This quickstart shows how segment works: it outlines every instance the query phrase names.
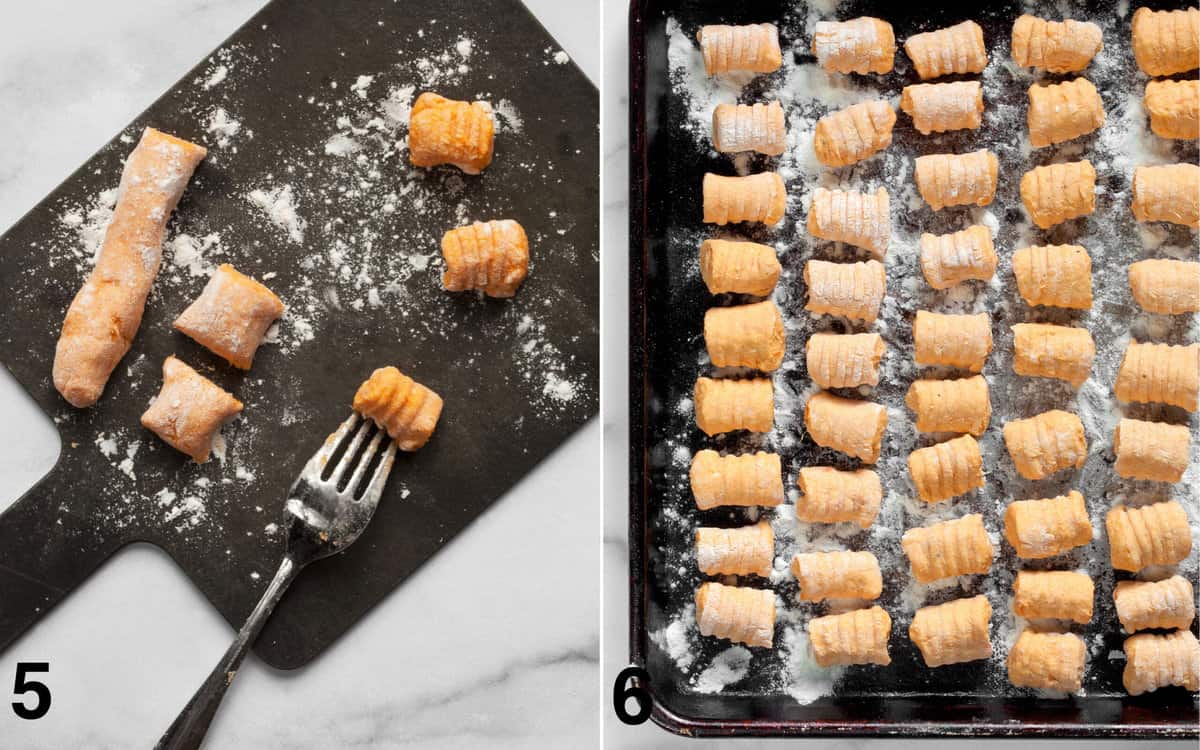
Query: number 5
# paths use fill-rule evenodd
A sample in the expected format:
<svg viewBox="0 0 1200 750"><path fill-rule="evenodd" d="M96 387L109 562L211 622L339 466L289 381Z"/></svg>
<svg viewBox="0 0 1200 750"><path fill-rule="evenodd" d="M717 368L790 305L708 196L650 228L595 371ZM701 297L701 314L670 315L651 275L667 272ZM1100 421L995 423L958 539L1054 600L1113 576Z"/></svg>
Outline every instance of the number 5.
<svg viewBox="0 0 1200 750"><path fill-rule="evenodd" d="M31 662L27 663L18 663L14 686L14 695L33 692L38 700L32 708L27 707L23 702L15 701L11 704L15 714L20 718L28 720L35 720L44 716L49 710L51 703L51 694L49 688L42 682L26 679L27 674L34 673L49 672L49 662Z"/></svg>

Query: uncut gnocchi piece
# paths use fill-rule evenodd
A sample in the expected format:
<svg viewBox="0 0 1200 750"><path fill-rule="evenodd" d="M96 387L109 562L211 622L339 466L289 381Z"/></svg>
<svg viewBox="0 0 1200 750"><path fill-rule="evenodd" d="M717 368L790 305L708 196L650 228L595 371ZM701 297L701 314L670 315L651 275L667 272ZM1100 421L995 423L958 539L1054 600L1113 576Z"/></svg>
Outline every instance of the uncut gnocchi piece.
<svg viewBox="0 0 1200 750"><path fill-rule="evenodd" d="M1086 68L1103 46L1101 28L1094 23L1067 19L1063 21L1050 21L1024 13L1014 22L1011 41L1012 59L1018 66L1038 68L1050 73L1064 73L1081 71Z"/></svg>
<svg viewBox="0 0 1200 750"><path fill-rule="evenodd" d="M821 239L846 243L869 250L874 258L881 260L886 253L891 231L888 192L882 188L871 194L853 191L831 190L819 187L814 191L806 225L810 234Z"/></svg>
<svg viewBox="0 0 1200 750"><path fill-rule="evenodd" d="M1126 664L1123 673L1123 684L1129 695L1137 695L1169 686L1179 686L1193 692L1200 689L1200 643L1189 630L1178 630L1165 635L1143 633L1131 636L1124 641Z"/></svg>
<svg viewBox="0 0 1200 750"><path fill-rule="evenodd" d="M983 71L988 62L982 29L978 24L972 21L965 21L956 25L930 32L919 33L909 38L904 44L904 48L920 78L924 80L951 74L978 73Z"/></svg>
<svg viewBox="0 0 1200 750"><path fill-rule="evenodd" d="M389 435L401 451L411 452L423 447L432 436L443 408L443 400L437 393L400 372L395 366L376 369L360 387L354 396L353 409L374 422Z"/></svg>
<svg viewBox="0 0 1200 750"><path fill-rule="evenodd" d="M1150 565L1174 565L1190 555L1192 539L1186 512L1178 502L1172 500L1134 508L1126 505L1117 505L1106 514L1106 522L1112 566L1116 569L1137 572Z"/></svg>
<svg viewBox="0 0 1200 750"><path fill-rule="evenodd" d="M809 623L808 632L815 662L822 668L837 665L868 664L887 665L891 662L888 650L888 643L892 622L890 617L882 607L875 606L835 615L831 615L814 618Z"/></svg>
<svg viewBox="0 0 1200 750"><path fill-rule="evenodd" d="M1091 272L1092 266L1090 256L1081 245L1052 245L1020 248L1012 255L1012 265L1019 292L1028 304L1034 306L1052 306L1073 309L1090 309L1093 301Z"/></svg>
<svg viewBox="0 0 1200 750"><path fill-rule="evenodd" d="M721 225L740 222L751 222L775 225L783 218L786 207L786 191L782 178L776 172L766 172L743 177L718 175L707 172L703 179L703 222Z"/></svg>
<svg viewBox="0 0 1200 750"><path fill-rule="evenodd" d="M878 514L882 498L882 485L878 474L874 470L864 469L846 471L828 467L806 467L799 470L798 485L803 496L797 500L795 509L797 520L808 523L830 523L853 522L865 529L871 526Z"/></svg>
<svg viewBox="0 0 1200 750"><path fill-rule="evenodd" d="M148 295L160 267L165 227L194 171L207 152L205 148L147 127L134 150L128 156L121 176L118 199L91 272L67 310L56 347L52 373L53 384L66 401L76 408L90 407L98 401L115 367L128 351L140 325Z"/></svg>
<svg viewBox="0 0 1200 750"><path fill-rule="evenodd" d="M1087 446L1082 423L1077 415L1060 410L1050 410L1030 418L1012 420L1003 426L1003 436L1005 445L1019 475L1028 480L1039 480L1068 468L1082 468L1086 460Z"/></svg>
<svg viewBox="0 0 1200 750"><path fill-rule="evenodd" d="M974 130L981 127L984 108L981 83L977 81L961 81L949 83L929 84L917 84L904 87L901 97L900 107L912 120L914 129L925 135L964 129Z"/></svg>
<svg viewBox="0 0 1200 750"><path fill-rule="evenodd" d="M173 324L175 328L240 369L250 370L255 353L273 322L283 313L284 307L280 299L264 285L242 274L227 264L222 264L216 270L197 299L177 317Z"/></svg>
<svg viewBox="0 0 1200 750"><path fill-rule="evenodd" d="M699 632L703 635L721 638L755 647L771 647L773 640L775 617L775 596L773 590L731 586L713 582L704 582L695 593L696 614Z"/></svg>
<svg viewBox="0 0 1200 750"><path fill-rule="evenodd" d="M806 342L806 364L809 375L820 388L850 388L865 385L874 386L878 384L879 374L879 364L886 348L883 338L876 333L839 334L830 333L815 333Z"/></svg>
<svg viewBox="0 0 1200 750"><path fill-rule="evenodd" d="M1200 80L1193 79L1184 81L1162 80L1152 80L1146 84L1144 96L1144 106L1148 113L1151 130L1157 136L1168 139L1193 140L1200 138Z"/></svg>
<svg viewBox="0 0 1200 750"><path fill-rule="evenodd" d="M723 153L755 152L771 156L778 156L784 152L786 145L786 128L784 111L779 101L773 100L767 103L743 104L720 104L715 107L713 115L713 139L715 151Z"/></svg>
<svg viewBox="0 0 1200 750"><path fill-rule="evenodd" d="M919 497L925 502L932 504L956 497L983 486L982 458L978 442L968 434L931 446L915 450L908 456L908 467Z"/></svg>
<svg viewBox="0 0 1200 750"><path fill-rule="evenodd" d="M870 551L829 551L798 554L793 557L791 570L799 585L798 600L816 602L834 598L874 600L882 594L882 575L877 559Z"/></svg>
<svg viewBox="0 0 1200 750"><path fill-rule="evenodd" d="M909 561L914 578L920 583L930 583L941 579L970 574L984 574L989 571L992 563L994 551L986 533L980 514L970 514L960 518L907 530L902 537L901 546Z"/></svg>
<svg viewBox="0 0 1200 750"><path fill-rule="evenodd" d="M1191 7L1186 10L1154 11L1143 7L1136 10L1132 20L1132 45L1135 59L1140 69L1149 76L1166 76L1194 69L1200 65L1200 10Z"/></svg>
<svg viewBox="0 0 1200 750"><path fill-rule="evenodd" d="M736 293L767 297L774 290L782 269L774 248L760 243L707 239L700 246L700 268L702 277L711 294Z"/></svg>
<svg viewBox="0 0 1200 750"><path fill-rule="evenodd" d="M449 291L479 290L492 297L508 298L513 296L528 275L529 257L528 239L522 226L514 220L494 220L451 229L444 234L441 243L441 250L446 266L442 279L443 287Z"/></svg>
<svg viewBox="0 0 1200 750"><path fill-rule="evenodd" d="M160 391L140 419L141 424L177 450L189 456L197 463L205 463L210 455L214 439L222 426L240 413L244 407L241 402L174 356L168 356L163 365L163 383Z"/></svg>
<svg viewBox="0 0 1200 750"><path fill-rule="evenodd" d="M418 167L432 167L448 164L456 167L466 174L477 175L490 165L493 158L495 125L492 109L488 103L480 101L471 102L452 100L431 92L424 92L417 98L411 109L409 129L409 151L411 164Z"/></svg>
<svg viewBox="0 0 1200 750"><path fill-rule="evenodd" d="M1182 576L1176 575L1156 582L1144 581L1117 581L1113 596L1117 614L1123 628L1128 634L1147 629L1189 629L1195 616L1194 591L1191 582Z"/></svg>
<svg viewBox="0 0 1200 750"><path fill-rule="evenodd" d="M886 148L891 144L896 115L890 104L882 99L858 103L822 116L816 123L813 141L815 155L822 164L829 167L843 167L859 162Z"/></svg>
<svg viewBox="0 0 1200 750"><path fill-rule="evenodd" d="M1142 166L1135 168L1133 178L1133 198L1130 209L1138 222L1167 222L1186 226L1192 229L1200 228L1200 166L1188 163L1154 166Z"/></svg>
<svg viewBox="0 0 1200 750"><path fill-rule="evenodd" d="M760 302L744 305L708 308L704 320L704 336L708 353L713 365L717 367L746 367L763 371L772 371L778 368L782 362L786 344L781 312L773 301L765 300Z"/></svg>
<svg viewBox="0 0 1200 750"><path fill-rule="evenodd" d="M769 23L736 26L724 25L707 25L702 27L697 35L707 74L711 76L734 72L770 73L778 69L782 63L782 55L776 26Z"/></svg>
<svg viewBox="0 0 1200 750"><path fill-rule="evenodd" d="M725 379L714 379L701 377L696 380L694 391L694 406L697 426L709 436L737 430L748 430L754 432L768 432L773 428L774 414L773 386L770 379L762 378L741 380Z"/></svg>
<svg viewBox="0 0 1200 750"><path fill-rule="evenodd" d="M1015 501L1008 506L1005 513L1005 537L1022 559L1041 559L1055 556L1091 542L1093 531L1082 494L1073 490L1066 495L1044 499Z"/></svg>
<svg viewBox="0 0 1200 750"><path fill-rule="evenodd" d="M808 298L805 309L816 314L830 314L863 321L868 325L875 322L886 290L884 265L876 260L852 263L839 263L817 260L808 260L804 270L804 280L808 290Z"/></svg>
<svg viewBox="0 0 1200 750"><path fill-rule="evenodd" d="M965 205L988 206L992 201L996 192L998 172L998 160L993 152L986 150L979 150L964 154L935 154L917 157L914 172L916 184L922 197L934 211L949 206Z"/></svg>
<svg viewBox="0 0 1200 750"><path fill-rule="evenodd" d="M1190 412L1197 411L1200 394L1200 344L1174 345L1151 343L1141 343L1131 340L1123 355L1114 386L1115 395L1121 402L1162 403L1180 407Z"/></svg>
<svg viewBox="0 0 1200 750"><path fill-rule="evenodd" d="M815 26L812 41L812 52L821 68L839 73L880 74L888 73L893 69L896 47L893 29L890 23L874 17L860 17L846 21L818 21Z"/></svg>
<svg viewBox="0 0 1200 750"><path fill-rule="evenodd" d="M1030 142L1035 149L1071 140L1097 130L1105 123L1105 114L1102 100L1095 86L1085 78L1078 78L1061 83L1047 84L1034 83L1028 90L1029 106L1027 114Z"/></svg>
<svg viewBox="0 0 1200 750"><path fill-rule="evenodd" d="M946 289L968 280L988 281L994 276L997 265L997 259L990 231L985 225L974 225L964 230L944 235L922 234L920 238L920 265L925 278L933 289Z"/></svg>
<svg viewBox="0 0 1200 750"><path fill-rule="evenodd" d="M922 607L916 611L909 629L910 638L920 651L927 668L991 658L992 650L989 635L989 627L992 610L986 596L957 599L940 605Z"/></svg>
<svg viewBox="0 0 1200 750"><path fill-rule="evenodd" d="M1077 693L1081 689L1087 649L1083 640L1077 635L1069 633L1039 632L1024 628L1007 656L1007 670L1009 681L1016 687L1058 691L1066 693Z"/></svg>
<svg viewBox="0 0 1200 750"><path fill-rule="evenodd" d="M1113 447L1116 458L1114 469L1120 477L1174 483L1180 482L1189 462L1190 430L1186 425L1177 425L1122 418L1115 429Z"/></svg>
<svg viewBox="0 0 1200 750"><path fill-rule="evenodd" d="M1088 159L1076 162L1058 163L1034 168L1023 175L1020 184L1020 192L1023 204L1031 219L1039 228L1045 229L1068 220L1092 214L1095 208L1095 171Z"/></svg>
<svg viewBox="0 0 1200 750"><path fill-rule="evenodd" d="M887 413L885 407L876 403L836 396L826 391L821 391L808 398L805 409L805 426L815 443L860 459L865 463L872 464L878 460L882 438L887 425Z"/></svg>
<svg viewBox="0 0 1200 750"><path fill-rule="evenodd" d="M1054 619L1069 620L1082 624L1090 623L1093 614L1094 596L1094 584L1088 574L1066 571L1022 570L1017 573L1013 586L1013 611L1016 616L1028 619Z"/></svg>
<svg viewBox="0 0 1200 750"><path fill-rule="evenodd" d="M712 449L698 451L693 457L689 472L690 484L698 510L706 510L721 506L778 506L784 501L781 459L778 454L759 451L752 454L722 456Z"/></svg>
<svg viewBox="0 0 1200 750"><path fill-rule="evenodd" d="M755 575L766 578L773 568L774 554L774 535L770 523L764 520L754 525L737 528L698 527L695 536L695 553L698 567L705 575Z"/></svg>
<svg viewBox="0 0 1200 750"><path fill-rule="evenodd" d="M1128 271L1131 294L1137 304L1147 312L1161 314L1182 314L1200 311L1200 262L1165 259L1150 259L1131 263Z"/></svg>
<svg viewBox="0 0 1200 750"><path fill-rule="evenodd" d="M920 432L944 432L967 433L977 436L982 435L990 421L991 411L987 380L981 374L973 377L953 380L915 380L907 391L905 403L916 415L916 429Z"/></svg>
<svg viewBox="0 0 1200 750"><path fill-rule="evenodd" d="M956 367L977 373L981 372L993 345L990 323L987 313L971 314L943 314L920 310L916 312L913 328L915 363L920 366L939 365Z"/></svg>
<svg viewBox="0 0 1200 750"><path fill-rule="evenodd" d="M1087 329L1041 323L1022 323L1013 325L1014 342L1013 370L1019 376L1046 377L1066 381L1076 388L1083 384L1089 376L1096 352L1093 337Z"/></svg>

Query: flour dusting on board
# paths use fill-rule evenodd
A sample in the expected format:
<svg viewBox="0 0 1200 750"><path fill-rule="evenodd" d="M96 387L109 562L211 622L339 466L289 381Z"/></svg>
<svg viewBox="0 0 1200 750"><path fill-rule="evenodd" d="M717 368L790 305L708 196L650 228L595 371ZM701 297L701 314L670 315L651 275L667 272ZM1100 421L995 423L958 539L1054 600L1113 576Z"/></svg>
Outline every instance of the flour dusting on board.
<svg viewBox="0 0 1200 750"><path fill-rule="evenodd" d="M1025 623L1011 614L1011 591L1017 569L1078 569L1096 580L1097 609L1091 625L1073 628L1089 646L1083 694L1120 694L1121 631L1111 601L1115 577L1109 562L1103 515L1115 504L1175 499L1185 505L1200 550L1200 441L1193 440L1190 468L1177 486L1122 480L1113 473L1112 433L1121 415L1197 426L1195 417L1175 408L1117 404L1111 389L1123 350L1131 339L1189 344L1200 336L1198 317L1143 314L1131 301L1124 271L1131 261L1153 257L1196 259L1196 233L1175 225L1136 225L1129 213L1132 171L1138 165L1198 160L1195 142L1167 142L1150 134L1141 98L1146 76L1136 71L1129 46L1128 6L1089 19L1103 27L1105 47L1084 73L1101 91L1108 120L1097 134L1037 151L1027 141L1026 88L1040 76L1014 66L1008 56L1011 19L986 10L966 12L984 25L990 63L981 77L986 110L981 130L925 136L915 133L906 114L899 113L892 146L853 167L830 170L816 160L812 145L815 122L830 111L878 97L897 107L902 86L918 82L902 49L905 34L933 28L897 29L896 71L884 76L838 75L818 68L809 49L817 20L845 20L836 1L823 0L771 21L780 25L784 67L770 76L707 77L690 19L666 19L670 91L661 116L671 157L723 175L778 170L788 188L787 216L776 230L696 225L698 207L671 205L664 258L665 276L687 280L670 294L671 319L657 323L676 331L685 358L665 391L652 393L650 564L654 584L667 592L647 621L651 641L679 671L688 690L743 696L779 694L807 704L828 695L936 695L951 691L981 696L1022 694L1008 683L1003 660ZM712 373L698 321L682 319L685 311L733 301L724 296L711 301L698 280L697 246L709 236L750 239L775 245L784 270L773 297L783 312L789 347L783 366L774 375L775 431L764 435L737 434L706 438L695 429L691 388L694 376ZM878 519L868 531L851 524L804 524L795 520L797 469L811 465L858 466L833 451L815 446L802 424L804 404L817 389L806 373L803 346L813 332L877 330L887 342L878 388L847 393L885 404L889 420L877 469L886 492ZM989 313L996 342L985 369L992 395L992 421L981 442L986 487L952 501L929 506L917 497L906 470L908 453L945 437L917 433L903 394L917 377L952 377L954 372L914 366L911 319L920 310ZM886 260L888 293L876 325L867 327L805 312L804 264L808 259L861 260L856 249L811 238L804 225L813 189L820 187L864 190L886 186L892 205L892 236ZM841 608L799 601L789 564L795 552L868 549L878 558L885 580L881 604L893 619L890 666L818 667L808 640L808 623ZM769 579L726 577L721 582L776 590L775 648L747 649L698 634L692 596L702 580L691 547L696 525L736 526L754 522L762 511L775 531L776 557ZM695 510L688 479L691 456L703 447L735 454L768 449L782 454L788 500L778 508ZM970 668L927 670L906 633L917 608L977 594L985 595L992 604L992 658ZM1055 496L1074 488L1084 493L1095 533L1092 544L1046 561L1018 561L1002 535L1004 509L1013 500ZM981 513L997 558L988 576L963 576L926 585L913 581L899 542L904 530L973 513ZM999 431L1004 422L1059 407L1080 414L1090 449L1085 469L1030 483L1016 475ZM1018 297L1009 259L1018 246L1076 243L1085 246L1093 258L1094 305L1088 312L1029 307ZM1091 330L1098 348L1091 378L1076 391L1063 383L1013 375L1011 324L1027 321L1080 325ZM987 208L958 207L932 213L914 187L911 162L918 155L980 149L995 151L1001 162L998 196ZM1097 210L1094 217L1041 232L1020 208L1019 175L1043 163L1089 158L1098 171ZM976 223L990 228L1001 260L995 279L931 291L916 262L920 233L950 233ZM779 158L718 155L711 146L712 111L721 103L749 103L779 99L787 116L787 148ZM1034 1L1025 11L1051 20L1064 16L1057 4ZM1177 570L1196 581L1198 555L1193 553Z"/></svg>

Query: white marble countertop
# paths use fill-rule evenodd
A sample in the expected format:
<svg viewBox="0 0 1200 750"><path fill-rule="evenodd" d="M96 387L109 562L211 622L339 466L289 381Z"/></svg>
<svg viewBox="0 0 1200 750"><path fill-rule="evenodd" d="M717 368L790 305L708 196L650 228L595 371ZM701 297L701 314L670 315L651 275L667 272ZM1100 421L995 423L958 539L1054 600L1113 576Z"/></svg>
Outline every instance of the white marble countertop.
<svg viewBox="0 0 1200 750"><path fill-rule="evenodd" d="M216 748L579 747L596 745L598 691L597 508L580 490L599 486L600 425L592 421L312 665L293 672L276 672L251 655L232 687L206 745ZM5 4L0 40L0 232L11 224L263 5L263 0L111 0L102 3L44 0L36 3ZM123 748L151 747L227 647L233 632L165 554L145 544L124 550L30 632L0 656L0 682L10 687L17 661L49 661L53 708L41 721L20 721L0 700L0 744L7 748ZM0 367L0 510L4 509L51 467L58 451L56 432L7 373ZM598 7L589 2L525 1L593 81L599 78ZM487 585L480 573L491 570L511 571L511 586ZM523 572L538 570L537 585L522 585ZM530 542L528 528L554 529Z"/></svg>

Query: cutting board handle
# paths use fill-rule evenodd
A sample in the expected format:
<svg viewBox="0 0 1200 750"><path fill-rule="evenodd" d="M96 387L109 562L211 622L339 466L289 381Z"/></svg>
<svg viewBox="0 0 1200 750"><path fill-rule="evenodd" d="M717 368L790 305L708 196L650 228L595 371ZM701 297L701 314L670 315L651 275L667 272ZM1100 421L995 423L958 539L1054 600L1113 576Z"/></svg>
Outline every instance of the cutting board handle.
<svg viewBox="0 0 1200 750"><path fill-rule="evenodd" d="M121 545L119 541L106 539L93 525L70 512L71 498L53 473L24 495L0 517L0 652L2 652L85 579Z"/></svg>

